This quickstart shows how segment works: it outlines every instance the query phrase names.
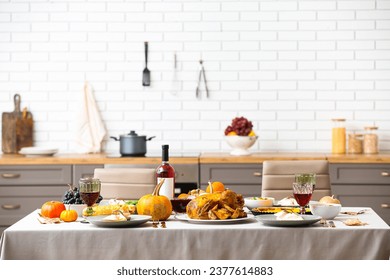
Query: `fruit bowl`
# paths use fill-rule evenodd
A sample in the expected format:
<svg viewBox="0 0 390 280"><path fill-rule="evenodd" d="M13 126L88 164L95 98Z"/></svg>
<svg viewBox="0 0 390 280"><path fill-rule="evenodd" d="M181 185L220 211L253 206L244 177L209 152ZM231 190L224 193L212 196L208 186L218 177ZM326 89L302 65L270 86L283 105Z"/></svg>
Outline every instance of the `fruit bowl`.
<svg viewBox="0 0 390 280"><path fill-rule="evenodd" d="M229 153L232 155L247 155L251 154L248 150L249 148L253 146L256 141L258 137L259 136L235 136L231 135L233 136L225 136L227 143L234 149Z"/></svg>

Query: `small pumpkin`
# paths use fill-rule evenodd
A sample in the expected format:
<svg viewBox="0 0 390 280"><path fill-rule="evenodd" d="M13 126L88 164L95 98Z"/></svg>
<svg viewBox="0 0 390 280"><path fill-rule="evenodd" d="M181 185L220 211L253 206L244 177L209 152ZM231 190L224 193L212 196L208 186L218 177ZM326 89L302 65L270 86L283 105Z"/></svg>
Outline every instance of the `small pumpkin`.
<svg viewBox="0 0 390 280"><path fill-rule="evenodd" d="M137 210L138 214L143 215L148 215L152 216L152 221L164 221L168 219L172 212L172 205L168 197L159 194L160 189L164 182L164 178L155 188L152 194L145 195L140 198L137 204Z"/></svg>
<svg viewBox="0 0 390 280"><path fill-rule="evenodd" d="M61 212L60 217L61 220L65 222L73 222L77 220L78 216L78 214L76 210L72 209L70 209L70 204L68 208L68 209Z"/></svg>
<svg viewBox="0 0 390 280"><path fill-rule="evenodd" d="M206 193L208 193L221 192L225 190L225 187L223 183L221 182L216 181L214 182L209 181L208 183L208 187L206 189Z"/></svg>
<svg viewBox="0 0 390 280"><path fill-rule="evenodd" d="M65 210L66 210L65 206L62 202L58 201L48 201L44 203L41 208L41 215L45 217L52 218L60 218L61 212Z"/></svg>

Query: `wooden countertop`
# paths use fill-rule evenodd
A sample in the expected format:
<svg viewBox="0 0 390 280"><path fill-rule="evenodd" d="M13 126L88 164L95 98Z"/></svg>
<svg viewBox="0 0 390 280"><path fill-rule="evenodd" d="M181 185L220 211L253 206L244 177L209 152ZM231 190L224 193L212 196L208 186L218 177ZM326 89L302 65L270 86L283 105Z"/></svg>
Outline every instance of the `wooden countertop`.
<svg viewBox="0 0 390 280"><path fill-rule="evenodd" d="M56 154L52 156L27 157L23 155L16 155L4 154L0 155L0 165L22 165L45 164L152 164L157 165L161 163L161 157L128 157L112 156L102 153L100 154ZM175 164L196 164L200 161L198 157L194 156L195 157L170 157L170 163Z"/></svg>
<svg viewBox="0 0 390 280"><path fill-rule="evenodd" d="M355 155L349 154L341 155L337 155L322 153L273 153L256 153L246 156L233 156L228 153L203 153L198 156L184 156L170 157L171 164L195 164L199 163L206 164L218 164L261 163L266 160L327 160L331 163L390 163L390 153L382 153L374 155ZM46 164L151 164L158 165L161 161L161 157L145 156L147 157L126 157L112 156L103 153L99 154L57 154L53 156L31 157L27 157L23 155L16 155L0 154L0 165L23 165Z"/></svg>

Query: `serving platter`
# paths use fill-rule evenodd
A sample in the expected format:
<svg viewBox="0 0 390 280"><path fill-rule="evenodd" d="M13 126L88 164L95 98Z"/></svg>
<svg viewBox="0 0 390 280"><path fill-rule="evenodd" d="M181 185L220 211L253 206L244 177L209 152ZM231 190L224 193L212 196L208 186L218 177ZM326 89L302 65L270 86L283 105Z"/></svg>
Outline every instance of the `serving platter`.
<svg viewBox="0 0 390 280"><path fill-rule="evenodd" d="M58 149L56 148L35 147L34 147L24 147L18 152L21 154L28 156L51 156L58 152Z"/></svg>
<svg viewBox="0 0 390 280"><path fill-rule="evenodd" d="M131 215L131 219L126 221L104 221L103 219L110 215L101 215L99 216L90 216L85 218L87 221L96 226L101 227L113 227L117 228L124 227L134 227L145 223L150 220L151 220L151 216L145 215Z"/></svg>
<svg viewBox="0 0 390 280"><path fill-rule="evenodd" d="M187 214L176 214L175 217L175 219L182 221L183 221L196 224L232 224L244 222L250 220L254 218L252 215L246 216L248 217L234 219L216 220L209 220L193 219L188 217Z"/></svg>
<svg viewBox="0 0 390 280"><path fill-rule="evenodd" d="M273 226L286 227L291 226L289 227L302 226L307 226L315 223L321 220L321 217L313 215L299 215L304 219L302 220L277 220L277 217L274 215L258 215L260 216L256 216L256 220L257 220L265 225Z"/></svg>

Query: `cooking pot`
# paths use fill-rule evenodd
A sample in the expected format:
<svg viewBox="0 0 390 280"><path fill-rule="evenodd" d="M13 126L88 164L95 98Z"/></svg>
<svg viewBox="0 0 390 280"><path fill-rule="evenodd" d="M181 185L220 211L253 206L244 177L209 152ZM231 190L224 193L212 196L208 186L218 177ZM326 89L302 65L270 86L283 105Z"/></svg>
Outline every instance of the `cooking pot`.
<svg viewBox="0 0 390 280"><path fill-rule="evenodd" d="M153 137L146 138L146 136L139 136L135 131L131 131L129 132L131 133L127 134L120 135L119 139L116 137L111 136L110 138L111 138L117 141L120 141L120 154L123 156L145 156L147 150L146 146L146 142L157 136L151 136Z"/></svg>

